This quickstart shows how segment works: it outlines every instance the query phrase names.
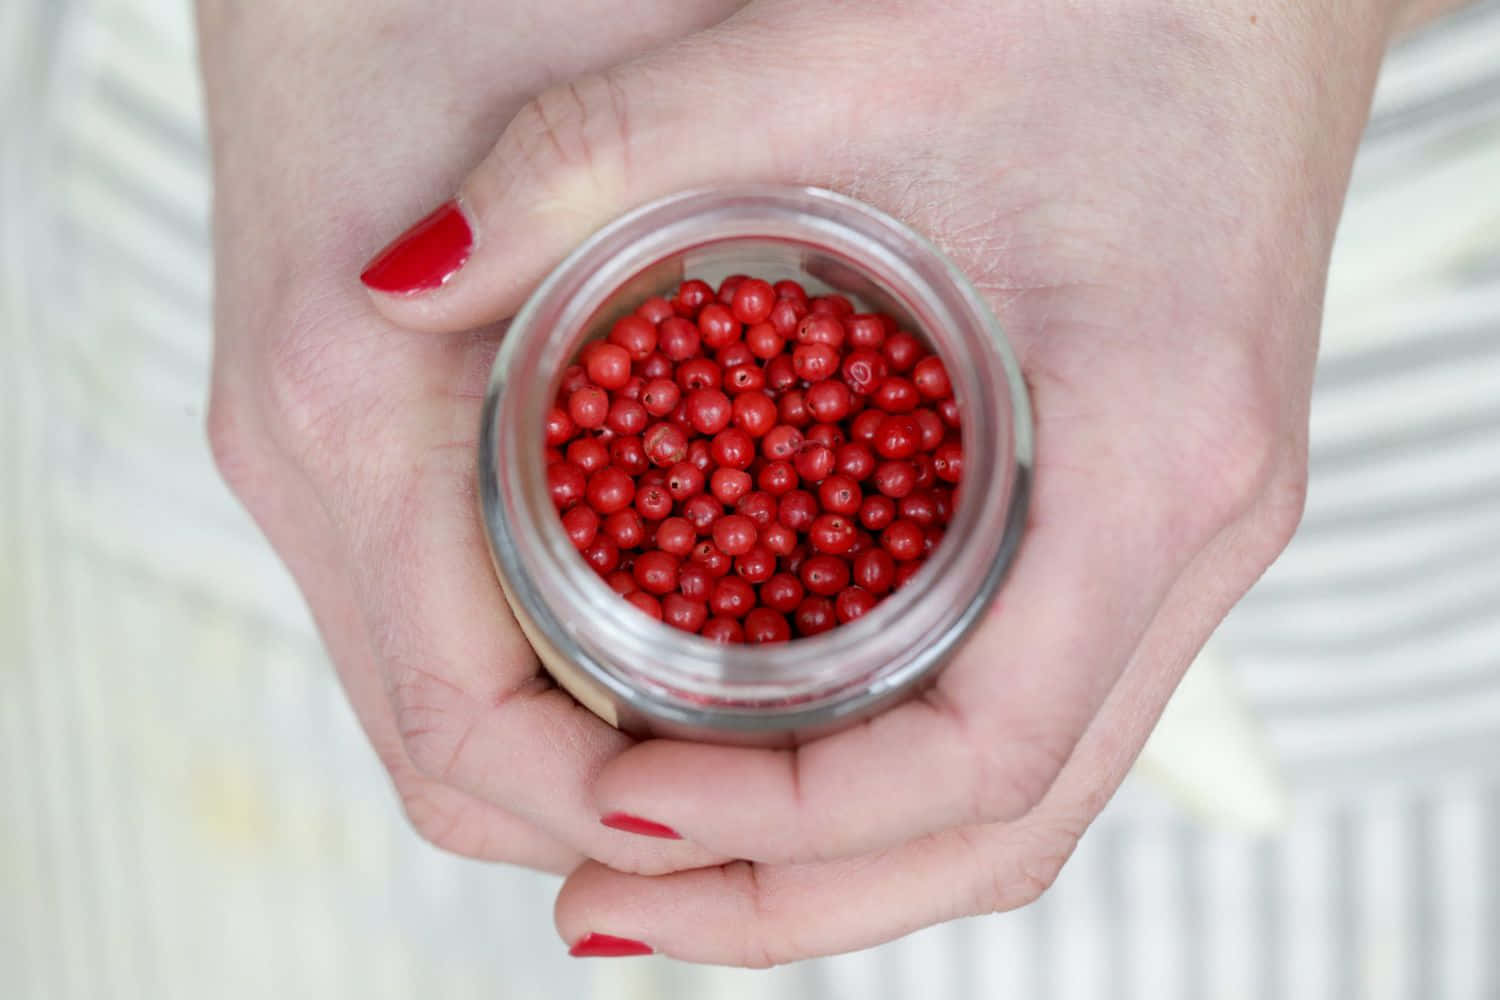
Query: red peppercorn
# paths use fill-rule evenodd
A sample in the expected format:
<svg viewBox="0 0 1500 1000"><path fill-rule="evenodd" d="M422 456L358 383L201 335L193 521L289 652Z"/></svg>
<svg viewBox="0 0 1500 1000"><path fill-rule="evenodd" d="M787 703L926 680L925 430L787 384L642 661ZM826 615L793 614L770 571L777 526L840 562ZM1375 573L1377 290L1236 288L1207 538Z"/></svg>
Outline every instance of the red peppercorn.
<svg viewBox="0 0 1500 1000"><path fill-rule="evenodd" d="M756 450L753 439L742 428L730 427L716 434L710 444L710 453L712 460L720 465L738 469L747 469L755 458Z"/></svg>
<svg viewBox="0 0 1500 1000"><path fill-rule="evenodd" d="M788 556L795 549L797 542L797 532L783 524L777 519L772 522L760 527L760 540L762 545L776 556Z"/></svg>
<svg viewBox="0 0 1500 1000"><path fill-rule="evenodd" d="M877 429L873 445L879 455L888 459L904 459L916 454L921 449L922 433L920 425L913 417L904 415L891 415L884 418Z"/></svg>
<svg viewBox="0 0 1500 1000"><path fill-rule="evenodd" d="M684 404L690 424L700 434L713 435L718 433L728 426L732 415L732 404L728 396L718 389L697 389L687 394Z"/></svg>
<svg viewBox="0 0 1500 1000"><path fill-rule="evenodd" d="M616 569L603 574L604 581L613 591L622 596L627 595L639 589L635 582L633 575L628 571Z"/></svg>
<svg viewBox="0 0 1500 1000"><path fill-rule="evenodd" d="M807 427L813 420L812 414L806 405L806 395L801 389L787 389L777 398L778 413L781 423L794 428L801 429Z"/></svg>
<svg viewBox="0 0 1500 1000"><path fill-rule="evenodd" d="M798 485L799 479L792 464L784 460L775 460L764 463L757 476L757 484L759 489L777 497L783 495Z"/></svg>
<svg viewBox="0 0 1500 1000"><path fill-rule="evenodd" d="M853 478L840 473L829 476L819 484L817 495L822 508L830 513L844 515L855 515L859 510L863 498L861 489Z"/></svg>
<svg viewBox="0 0 1500 1000"><path fill-rule="evenodd" d="M849 415L852 402L852 395L848 386L841 381L830 379L813 385L806 390L805 399L806 406L813 419L822 423L831 423L842 420Z"/></svg>
<svg viewBox="0 0 1500 1000"><path fill-rule="evenodd" d="M601 527L605 534L622 550L631 550L640 546L645 540L645 524L638 512L629 507L615 512L604 519Z"/></svg>
<svg viewBox="0 0 1500 1000"><path fill-rule="evenodd" d="M805 588L796 576L788 572L777 572L761 585L759 592L760 602L766 607L781 613L789 613L795 610L805 597Z"/></svg>
<svg viewBox="0 0 1500 1000"><path fill-rule="evenodd" d="M696 602L704 603L706 616L706 604L715 576L702 561L694 557L691 561L682 563L679 568L678 579L678 590L684 597ZM696 556L696 549L692 555Z"/></svg>
<svg viewBox="0 0 1500 1000"><path fill-rule="evenodd" d="M676 409L681 400L681 391L676 382L666 378L654 378L645 383L641 396L641 404L648 414L655 417L666 417Z"/></svg>
<svg viewBox="0 0 1500 1000"><path fill-rule="evenodd" d="M636 436L614 438L610 446L610 461L631 477L641 476L649 467L650 463L643 446L642 439Z"/></svg>
<svg viewBox="0 0 1500 1000"><path fill-rule="evenodd" d="M762 437L775 426L778 414L777 404L765 392L755 391L745 391L736 396L733 402L733 423L752 437Z"/></svg>
<svg viewBox="0 0 1500 1000"><path fill-rule="evenodd" d="M784 354L779 354L766 362L764 369L766 384L767 388L774 392L778 392L794 386L798 382L799 376L795 370L791 356Z"/></svg>
<svg viewBox="0 0 1500 1000"><path fill-rule="evenodd" d="M593 544L581 551L586 562L600 575L608 574L618 566L620 561L620 555L618 547L608 538L598 537Z"/></svg>
<svg viewBox="0 0 1500 1000"><path fill-rule="evenodd" d="M735 572L749 584L759 584L764 582L775 572L777 561L775 554L762 545L758 545L747 552L737 557L735 561Z"/></svg>
<svg viewBox="0 0 1500 1000"><path fill-rule="evenodd" d="M934 355L929 355L916 363L912 370L911 380L921 395L930 400L939 400L952 395L951 384L945 367L941 359Z"/></svg>
<svg viewBox="0 0 1500 1000"><path fill-rule="evenodd" d="M608 414L609 400L607 393L603 389L593 385L586 385L572 392L568 397L568 413L575 425L585 429L595 429L603 426Z"/></svg>
<svg viewBox="0 0 1500 1000"><path fill-rule="evenodd" d="M639 402L620 397L612 400L606 420L606 426L620 435L637 435L643 431L649 419L649 414Z"/></svg>
<svg viewBox="0 0 1500 1000"><path fill-rule="evenodd" d="M598 513L607 515L623 509L631 504L634 498L635 484L630 475L621 469L612 465L608 465L594 471L588 478L585 496L587 501Z"/></svg>
<svg viewBox="0 0 1500 1000"><path fill-rule="evenodd" d="M846 555L855 542L856 530L853 522L839 514L826 513L818 516L808 530L808 540L812 547L819 552L834 555Z"/></svg>
<svg viewBox="0 0 1500 1000"><path fill-rule="evenodd" d="M673 509L673 501L670 494L664 486L649 484L638 484L635 500L635 510L647 521L657 522L667 517Z"/></svg>
<svg viewBox="0 0 1500 1000"><path fill-rule="evenodd" d="M858 512L858 519L865 528L871 531L878 531L884 529L896 518L896 502L887 496L876 494L864 498Z"/></svg>
<svg viewBox="0 0 1500 1000"><path fill-rule="evenodd" d="M669 301L659 296L654 296L647 299L635 310L635 314L650 323L653 327L674 314L673 307Z"/></svg>
<svg viewBox="0 0 1500 1000"><path fill-rule="evenodd" d="M850 578L849 562L832 554L820 553L808 557L801 566L799 574L801 581L808 591L817 595L832 596L849 584Z"/></svg>
<svg viewBox="0 0 1500 1000"><path fill-rule="evenodd" d="M736 619L743 618L756 604L757 596L753 586L745 580L735 576L723 576L714 583L709 602L710 609L715 615Z"/></svg>
<svg viewBox="0 0 1500 1000"><path fill-rule="evenodd" d="M905 332L897 332L888 335L883 348L883 352L892 370L898 373L909 372L925 353L921 343L912 334Z"/></svg>
<svg viewBox="0 0 1500 1000"><path fill-rule="evenodd" d="M741 332L741 324L724 305L713 303L704 307L698 315L697 320L703 344L712 349L720 349L739 339Z"/></svg>
<svg viewBox="0 0 1500 1000"><path fill-rule="evenodd" d="M722 279L717 292L717 302L727 306L732 303L735 292L741 282L747 280L748 276L739 273L729 275Z"/></svg>
<svg viewBox="0 0 1500 1000"><path fill-rule="evenodd" d="M707 533L715 522L722 516L723 508L719 501L710 494L697 493L683 502L680 507L680 513L695 529L700 534Z"/></svg>
<svg viewBox="0 0 1500 1000"><path fill-rule="evenodd" d="M641 313L649 301L635 314L623 317L614 324L608 336L609 342L624 349L632 361L642 361L656 349L658 336L655 324L662 320L646 318ZM656 300L665 305L664 300Z"/></svg>
<svg viewBox="0 0 1500 1000"><path fill-rule="evenodd" d="M686 460L695 466L707 476L713 465L713 461L707 440L697 439L690 442Z"/></svg>
<svg viewBox="0 0 1500 1000"><path fill-rule="evenodd" d="M879 428L886 415L878 408L864 411L855 416L850 425L849 433L852 440L872 445L874 441Z"/></svg>
<svg viewBox="0 0 1500 1000"><path fill-rule="evenodd" d="M774 331L784 340L793 338L802 318L807 315L808 309L805 303L790 299L782 298L777 301L769 314L768 321Z"/></svg>
<svg viewBox="0 0 1500 1000"><path fill-rule="evenodd" d="M714 299L714 292L708 284L698 279L689 279L679 287L674 306L688 315L696 316L703 307Z"/></svg>
<svg viewBox="0 0 1500 1000"><path fill-rule="evenodd" d="M843 380L852 392L859 395L867 395L873 392L889 373L889 365L884 357L873 349L861 348L850 352L844 359L841 366L841 373Z"/></svg>
<svg viewBox="0 0 1500 1000"><path fill-rule="evenodd" d="M626 601L656 620L662 620L663 612L661 603L655 596L640 590L636 590L624 595Z"/></svg>
<svg viewBox="0 0 1500 1000"><path fill-rule="evenodd" d="M724 553L709 539L703 539L696 544L690 556L691 560L704 568L712 577L717 578L725 575L732 569L732 560L730 556Z"/></svg>
<svg viewBox="0 0 1500 1000"><path fill-rule="evenodd" d="M657 528L655 542L661 551L678 556L688 555L696 540L697 533L692 524L683 517L666 517Z"/></svg>
<svg viewBox="0 0 1500 1000"><path fill-rule="evenodd" d="M568 442L576 432L577 428L572 419L562 407L551 407L545 419L544 441L548 446L559 447Z"/></svg>
<svg viewBox="0 0 1500 1000"><path fill-rule="evenodd" d="M724 378L724 387L737 398L739 394L754 392L758 394L764 386L764 373L760 367L752 363L726 367Z"/></svg>
<svg viewBox="0 0 1500 1000"><path fill-rule="evenodd" d="M736 512L749 518L760 530L775 522L779 507L777 499L762 491L753 491L742 497L736 505Z"/></svg>
<svg viewBox="0 0 1500 1000"><path fill-rule="evenodd" d="M920 453L910 459L913 470L913 484L916 489L929 489L934 483L936 478L934 473L931 455Z"/></svg>
<svg viewBox="0 0 1500 1000"><path fill-rule="evenodd" d="M948 483L956 483L962 480L963 462L963 456L962 447L956 442L947 442L938 446L933 453L933 465L936 478Z"/></svg>
<svg viewBox="0 0 1500 1000"><path fill-rule="evenodd" d="M591 473L609 462L609 447L594 437L582 437L570 442L565 452L566 460L577 466L587 474Z"/></svg>
<svg viewBox="0 0 1500 1000"><path fill-rule="evenodd" d="M658 350L670 360L676 362L688 360L698 353L701 343L699 328L693 323L681 317L673 317L664 321L658 328Z"/></svg>
<svg viewBox="0 0 1500 1000"><path fill-rule="evenodd" d="M805 431L806 443L820 445L832 451L844 444L847 439L840 425L823 423L815 425Z"/></svg>
<svg viewBox="0 0 1500 1000"><path fill-rule="evenodd" d="M806 638L832 629L837 624L833 603L823 597L812 596L801 602L794 613L793 620L799 634Z"/></svg>
<svg viewBox="0 0 1500 1000"><path fill-rule="evenodd" d="M729 505L734 504L750 491L752 484L752 477L742 470L720 467L713 472L710 478L709 489L720 502Z"/></svg>
<svg viewBox="0 0 1500 1000"><path fill-rule="evenodd" d="M832 450L820 444L807 444L797 455L793 464L798 475L803 482L811 484L819 483L831 473L834 465L834 454Z"/></svg>
<svg viewBox="0 0 1500 1000"><path fill-rule="evenodd" d="M722 373L719 364L709 358L696 357L678 364L675 375L678 383L686 393L696 389L717 389L721 387Z"/></svg>
<svg viewBox="0 0 1500 1000"><path fill-rule="evenodd" d="M949 428L956 429L961 426L961 415L957 402L951 397L938 402L936 408L940 417Z"/></svg>
<svg viewBox="0 0 1500 1000"><path fill-rule="evenodd" d="M668 468L666 484L668 491L675 500L681 501L700 493L704 490L706 482L705 474L693 463L681 461ZM648 454L650 447L650 438L648 433L647 442Z"/></svg>
<svg viewBox="0 0 1500 1000"><path fill-rule="evenodd" d="M830 377L837 371L839 362L838 354L833 347L825 343L809 343L799 345L792 354L792 368L797 377L809 382L816 382Z"/></svg>
<svg viewBox="0 0 1500 1000"><path fill-rule="evenodd" d="M853 348L877 349L882 346L886 338L885 325L879 316L868 314L858 314L847 317L844 324L849 343Z"/></svg>
<svg viewBox="0 0 1500 1000"><path fill-rule="evenodd" d="M587 476L581 468L569 462L564 461L547 466L547 476L550 496L555 508L560 511L565 510L577 503L584 497L587 485Z"/></svg>
<svg viewBox="0 0 1500 1000"><path fill-rule="evenodd" d="M829 314L842 318L853 314L853 305L848 299L838 293L831 293L811 299L812 311Z"/></svg>
<svg viewBox="0 0 1500 1000"><path fill-rule="evenodd" d="M854 557L852 564L852 581L873 595L881 596L889 592L895 585L896 564L892 556L884 548L872 548Z"/></svg>
<svg viewBox="0 0 1500 1000"><path fill-rule="evenodd" d="M912 561L898 565L896 576L896 588L898 589L903 585L923 567L921 561Z"/></svg>
<svg viewBox="0 0 1500 1000"><path fill-rule="evenodd" d="M916 408L920 402L920 395L910 380L898 375L890 375L881 381L872 396L872 401L875 406L891 414L901 414L908 413Z"/></svg>
<svg viewBox="0 0 1500 1000"><path fill-rule="evenodd" d="M869 612L877 602L877 597L857 586L852 586L841 591L835 601L835 614L839 623L843 624L854 620Z"/></svg>
<svg viewBox="0 0 1500 1000"><path fill-rule="evenodd" d="M916 420L921 432L920 448L924 451L932 451L942 443L945 437L945 427L941 419L934 410L923 408L912 412L911 417Z"/></svg>
<svg viewBox="0 0 1500 1000"><path fill-rule="evenodd" d="M758 607L750 611L746 616L744 622L744 633L746 642L753 644L761 644L781 642L789 640L791 636L791 630L784 616L766 607Z"/></svg>
<svg viewBox="0 0 1500 1000"><path fill-rule="evenodd" d="M565 532L576 549L582 550L592 544L597 534L600 520L596 512L586 505L576 505L561 514L561 519Z"/></svg>
<svg viewBox="0 0 1500 1000"><path fill-rule="evenodd" d="M716 617L708 620L703 626L699 634L704 638L720 644L737 644L744 641L744 630L739 622L728 618Z"/></svg>
<svg viewBox="0 0 1500 1000"><path fill-rule="evenodd" d="M665 623L686 632L695 633L702 627L708 616L707 604L703 601L690 599L679 593L670 593L661 598L662 619Z"/></svg>
<svg viewBox="0 0 1500 1000"><path fill-rule="evenodd" d="M662 353L654 352L643 361L639 362L637 368L639 375L648 381L659 379L668 379L672 376L674 367L673 362Z"/></svg>
<svg viewBox="0 0 1500 1000"><path fill-rule="evenodd" d="M763 436L761 450L766 459L773 461L794 459L800 452L804 443L804 436L797 428L781 423L769 431Z"/></svg>
<svg viewBox="0 0 1500 1000"><path fill-rule="evenodd" d="M660 596L674 591L678 588L679 559L668 553L658 550L652 550L640 554L636 559L633 569L634 578L641 589L652 594Z"/></svg>
<svg viewBox="0 0 1500 1000"><path fill-rule="evenodd" d="M835 349L841 347L846 337L846 332L842 323L837 317L828 313L821 313L814 311L800 321L796 330L795 337L798 344L823 344Z"/></svg>
<svg viewBox="0 0 1500 1000"><path fill-rule="evenodd" d="M735 319L742 323L752 324L766 321L770 314L776 298L773 288L768 282L760 279L748 278L740 282L734 292L732 300L732 308Z"/></svg>
<svg viewBox="0 0 1500 1000"><path fill-rule="evenodd" d="M818 514L818 506L816 498L809 492L798 489L789 492L780 498L778 506L778 521L787 527L800 532L808 529Z"/></svg>
<svg viewBox="0 0 1500 1000"><path fill-rule="evenodd" d="M859 441L853 441L840 445L835 452L835 468L837 472L857 482L865 480L873 473L876 463L876 459L872 450L866 443Z"/></svg>
<svg viewBox="0 0 1500 1000"><path fill-rule="evenodd" d="M754 364L755 356L742 341L736 341L717 352L717 361L723 369L727 370Z"/></svg>
<svg viewBox="0 0 1500 1000"><path fill-rule="evenodd" d="M559 391L560 396L565 398L578 389L588 385L589 381L584 367L580 364L574 364L565 368L560 384Z"/></svg>
<svg viewBox="0 0 1500 1000"><path fill-rule="evenodd" d="M744 515L736 513L723 516L716 520L712 526L713 539L718 548L727 555L736 556L748 552L756 544L758 533L754 522Z"/></svg>
<svg viewBox="0 0 1500 1000"><path fill-rule="evenodd" d="M913 522L925 528L933 526L937 523L937 507L935 498L932 493L924 491L910 493L898 502L899 517Z"/></svg>
<svg viewBox="0 0 1500 1000"><path fill-rule="evenodd" d="M598 386L607 390L615 390L623 387L631 375L631 355L625 348L616 344L599 342L592 345L587 357L585 368L590 380ZM633 317L624 317L627 321Z"/></svg>
<svg viewBox="0 0 1500 1000"><path fill-rule="evenodd" d="M744 342L756 358L767 360L780 354L786 343L785 339L778 331L777 327L768 322L754 324L745 332Z"/></svg>
<svg viewBox="0 0 1500 1000"><path fill-rule="evenodd" d="M883 531L880 539L882 547L895 559L902 562L920 558L925 542L925 533L919 525L910 520L898 519Z"/></svg>
<svg viewBox="0 0 1500 1000"><path fill-rule="evenodd" d="M914 467L911 462L899 461L885 461L878 465L871 480L879 492L894 499L904 497L916 488Z"/></svg>

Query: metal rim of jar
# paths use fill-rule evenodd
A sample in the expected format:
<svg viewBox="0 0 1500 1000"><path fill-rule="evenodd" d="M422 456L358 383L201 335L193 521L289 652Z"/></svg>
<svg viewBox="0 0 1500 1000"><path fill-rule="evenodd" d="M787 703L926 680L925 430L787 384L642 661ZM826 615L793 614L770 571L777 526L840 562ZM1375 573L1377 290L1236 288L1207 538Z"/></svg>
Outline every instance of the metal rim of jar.
<svg viewBox="0 0 1500 1000"><path fill-rule="evenodd" d="M478 453L481 514L494 563L515 614L555 678L584 703L616 725L633 732L761 742L810 738L867 716L909 694L941 666L988 608L1014 557L1023 530L1033 462L1032 423L1026 387L997 320L969 282L945 256L910 228L868 205L830 191L804 187L748 185L683 192L640 207L594 233L544 279L512 322L493 366L482 412ZM617 597L582 561L565 535L546 494L541 424L561 371L598 323L598 311L622 286L675 255L738 241L789 242L840 260L901 304L946 362L964 416L965 484L944 541L914 577L863 617L818 636L767 646L720 646L654 621ZM808 678L822 662L866 664L828 682L789 693L777 684ZM952 364L954 331L961 329L979 354ZM1011 404L1002 408L997 386Z"/></svg>

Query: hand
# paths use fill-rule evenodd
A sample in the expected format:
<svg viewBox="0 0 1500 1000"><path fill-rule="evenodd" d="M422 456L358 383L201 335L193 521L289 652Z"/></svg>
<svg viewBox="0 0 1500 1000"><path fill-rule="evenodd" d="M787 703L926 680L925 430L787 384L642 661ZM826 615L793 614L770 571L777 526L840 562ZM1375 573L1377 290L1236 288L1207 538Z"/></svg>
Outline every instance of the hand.
<svg viewBox="0 0 1500 1000"><path fill-rule="evenodd" d="M466 854L565 872L585 854L623 870L663 871L715 860L698 846L646 842L599 826L588 787L605 762L631 743L545 683L499 592L476 519L472 479L480 397L496 344L495 330L439 336L402 331L379 317L356 278L362 263L401 222L470 169L526 98L557 81L610 64L714 22L733 6L723 0L682 0L643 11L630 0L562 0L549 4L347 2L235 4L201 0L198 16L215 165L217 316L210 435L219 466L297 577L349 695L416 828L438 845Z"/></svg>
<svg viewBox="0 0 1500 1000"><path fill-rule="evenodd" d="M546 92L518 112L487 159L456 188L476 238L472 254L440 289L372 298L394 323L442 336L509 317L546 269L598 225L638 202L694 185L751 180L812 183L843 190L900 216L943 246L987 295L1010 333L1034 396L1038 457L1031 524L1000 600L931 693L853 729L792 751L719 748L655 739L624 750L602 767L591 790L597 811L624 811L670 826L707 853L746 860L647 878L585 863L564 885L555 917L567 941L595 932L627 937L686 960L761 965L870 945L940 920L1024 904L1044 889L1128 768L1175 683L1211 630L1291 537L1303 504L1308 403L1328 253L1391 14L1376 0L1314 3L971 2L937 5L757 0L722 24ZM449 431L467 450L471 427Z"/></svg>

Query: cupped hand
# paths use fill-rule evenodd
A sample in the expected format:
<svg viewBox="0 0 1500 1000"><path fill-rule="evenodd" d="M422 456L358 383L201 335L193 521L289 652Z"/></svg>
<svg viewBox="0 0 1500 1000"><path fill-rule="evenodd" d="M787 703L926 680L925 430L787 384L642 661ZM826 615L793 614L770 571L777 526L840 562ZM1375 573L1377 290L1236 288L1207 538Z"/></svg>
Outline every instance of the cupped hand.
<svg viewBox="0 0 1500 1000"><path fill-rule="evenodd" d="M213 150L215 187L216 327L209 434L221 469L287 564L306 597L353 705L417 829L438 845L465 854L565 872L587 855L623 870L661 871L708 863L717 857L697 845L647 843L599 825L589 788L604 764L631 743L544 681L498 590L475 514L474 451L481 394L499 334L493 327L438 336L401 330L379 315L356 278L364 261L414 211L452 186L475 163L526 98L559 81L603 67L711 24L733 8L726 0L679 0L644 10L630 0L563 0L547 5L391 1L245 4L199 0L199 36Z"/></svg>
<svg viewBox="0 0 1500 1000"><path fill-rule="evenodd" d="M1034 399L1037 456L1032 512L1018 559L997 603L931 692L853 729L793 750L725 749L656 739L628 747L578 723L602 763L586 793L596 814L621 811L667 826L704 854L742 860L700 868L684 854L656 859L685 870L649 876L586 863L565 883L555 915L564 938L616 934L684 959L757 965L866 946L946 918L1023 904L1044 889L1128 768L1176 681L1213 628L1291 537L1303 504L1308 399L1328 253L1391 14L1379 0L1023 3L988 0L937 5L756 0L722 23L547 90L516 113L485 160L455 187L474 241L469 257L439 287L371 299L392 322L437 339L400 341L410 352L456 351L454 333L508 318L545 271L589 232L630 206L683 188L737 181L807 182L856 195L911 223L949 253L989 299L1009 332ZM455 466L429 451L404 457L437 469L408 483L399 508L414 515L466 487L471 408L421 411L461 453ZM439 572L438 560L484 561L476 530L453 521L442 535L397 536L399 560ZM470 630L504 652L464 664L463 685L515 683L494 664L525 658L497 600ZM457 759L474 767L514 767L520 734L476 728ZM445 628L456 593L427 594L387 589ZM446 631L403 635L394 652L411 661ZM376 436L415 418L410 405L386 403ZM379 567L381 551L355 551L355 567ZM323 372L321 350L300 359L309 373Z"/></svg>

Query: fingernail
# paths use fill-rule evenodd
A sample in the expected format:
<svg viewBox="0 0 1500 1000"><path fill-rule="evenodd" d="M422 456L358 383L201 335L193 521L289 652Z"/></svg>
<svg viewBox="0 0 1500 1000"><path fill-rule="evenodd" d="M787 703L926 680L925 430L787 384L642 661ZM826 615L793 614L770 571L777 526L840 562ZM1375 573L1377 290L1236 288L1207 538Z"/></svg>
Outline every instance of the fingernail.
<svg viewBox="0 0 1500 1000"><path fill-rule="evenodd" d="M574 957L621 957L649 955L655 951L648 945L639 941L605 934L589 933L575 943L569 950L569 954Z"/></svg>
<svg viewBox="0 0 1500 1000"><path fill-rule="evenodd" d="M623 812L613 812L601 817L601 823L606 827L630 833L666 839L682 839L680 834L669 826Z"/></svg>
<svg viewBox="0 0 1500 1000"><path fill-rule="evenodd" d="M450 200L411 227L372 259L360 275L361 282L373 290L395 294L408 294L430 290L441 286L459 270L470 256L474 236L456 201Z"/></svg>

